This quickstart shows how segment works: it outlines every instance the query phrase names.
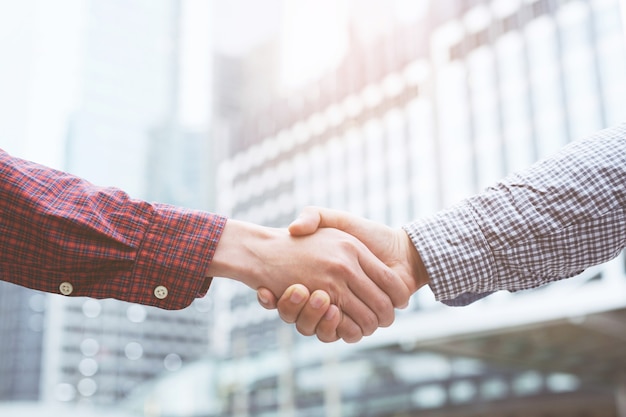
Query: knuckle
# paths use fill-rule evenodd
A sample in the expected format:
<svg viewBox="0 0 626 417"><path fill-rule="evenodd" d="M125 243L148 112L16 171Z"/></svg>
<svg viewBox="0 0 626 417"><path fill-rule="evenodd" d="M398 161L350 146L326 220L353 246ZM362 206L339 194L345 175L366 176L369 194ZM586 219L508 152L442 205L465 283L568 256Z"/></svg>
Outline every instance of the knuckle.
<svg viewBox="0 0 626 417"><path fill-rule="evenodd" d="M322 342L326 343L330 343L338 340L339 338L336 333L337 332L327 333L322 331L318 331L317 334L318 339Z"/></svg>
<svg viewBox="0 0 626 417"><path fill-rule="evenodd" d="M389 269L385 269L382 273L382 287L389 296L393 302L394 306L399 306L405 304L408 300L410 296L410 292L408 287L403 281L393 270Z"/></svg>
<svg viewBox="0 0 626 417"><path fill-rule="evenodd" d="M340 306L344 305L346 296L345 297L346 290L345 285L339 281L334 279L330 280L326 283L326 290L330 298L330 303Z"/></svg>
<svg viewBox="0 0 626 417"><path fill-rule="evenodd" d="M378 320L377 324L382 327L386 327L390 325L393 321L395 316L394 306L389 297L383 295L376 298L375 304Z"/></svg>
<svg viewBox="0 0 626 417"><path fill-rule="evenodd" d="M383 285L388 288L393 288L398 281L396 276L394 272L389 268L386 268L382 270L381 277L383 281Z"/></svg>
<svg viewBox="0 0 626 417"><path fill-rule="evenodd" d="M353 252L355 248L354 240L356 239L351 236L346 234L342 234L340 239L338 239L338 244L342 249L346 251Z"/></svg>
<svg viewBox="0 0 626 417"><path fill-rule="evenodd" d="M394 307L401 308L405 307L409 302L412 294L408 293L407 294L399 299L394 303Z"/></svg>
<svg viewBox="0 0 626 417"><path fill-rule="evenodd" d="M279 311L279 317L286 323L287 323L291 324L295 322L295 319L292 318L287 315L286 315Z"/></svg>
<svg viewBox="0 0 626 417"><path fill-rule="evenodd" d="M345 337L342 339L347 343L355 343L359 342L362 338L363 337L361 334L355 333L355 334L351 336Z"/></svg>
<svg viewBox="0 0 626 417"><path fill-rule="evenodd" d="M381 293L372 299L372 306L377 314L382 316L387 315L393 312L394 307L388 295Z"/></svg>
<svg viewBox="0 0 626 417"><path fill-rule="evenodd" d="M338 334L341 339L348 343L354 343L359 341L363 336L359 327L355 325L353 326L348 326L340 325L338 329Z"/></svg>
<svg viewBox="0 0 626 417"><path fill-rule="evenodd" d="M402 284L401 291L393 294L396 294L396 298L394 301L394 306L399 307L407 304L408 303L411 296L411 293L408 287Z"/></svg>
<svg viewBox="0 0 626 417"><path fill-rule="evenodd" d="M298 317L298 313L296 312L286 304L281 304L279 301L278 307L278 311L280 318L284 321L288 323L294 323Z"/></svg>
<svg viewBox="0 0 626 417"><path fill-rule="evenodd" d="M392 310L389 315L384 316L381 320L380 318L379 325L381 327L388 327L394 322L395 318L395 312Z"/></svg>
<svg viewBox="0 0 626 417"><path fill-rule="evenodd" d="M339 339L335 326L329 321L322 320L318 325L316 329L316 334L319 340L323 342L328 343L335 341Z"/></svg>
<svg viewBox="0 0 626 417"><path fill-rule="evenodd" d="M293 323L297 320L296 319L297 316L290 311L288 311L279 307L278 312L279 310L279 317L284 321L287 323Z"/></svg>
<svg viewBox="0 0 626 417"><path fill-rule="evenodd" d="M301 334L305 336L311 336L315 334L311 329L307 328L307 326L303 326L299 324L296 321L296 330Z"/></svg>
<svg viewBox="0 0 626 417"><path fill-rule="evenodd" d="M379 324L378 319L375 314L367 314L361 319L363 319L361 323L362 328L361 328L363 335L368 336L374 333L374 331L378 328Z"/></svg>
<svg viewBox="0 0 626 417"><path fill-rule="evenodd" d="M329 264L330 270L332 275L343 277L349 276L353 273L352 269L348 262L342 257L337 257Z"/></svg>

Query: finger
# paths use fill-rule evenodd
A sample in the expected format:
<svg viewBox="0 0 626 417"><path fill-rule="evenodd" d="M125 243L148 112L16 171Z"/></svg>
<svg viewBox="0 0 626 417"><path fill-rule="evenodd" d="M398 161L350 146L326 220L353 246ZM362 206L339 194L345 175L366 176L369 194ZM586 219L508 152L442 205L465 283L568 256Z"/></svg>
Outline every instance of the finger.
<svg viewBox="0 0 626 417"><path fill-rule="evenodd" d="M293 235L308 235L323 227L336 228L356 236L360 233L366 232L373 226L378 226L374 222L354 215L348 212L320 207L314 206L307 206L302 211L296 220L289 225L289 232Z"/></svg>
<svg viewBox="0 0 626 417"><path fill-rule="evenodd" d="M294 284L287 288L278 301L277 305L280 317L284 321L288 323L294 323L296 322L301 311L305 306L310 296L309 290L303 284Z"/></svg>
<svg viewBox="0 0 626 417"><path fill-rule="evenodd" d="M359 256L359 262L361 267L364 272L371 280L387 297L390 301L393 307L401 307L406 305L411 295L411 291L399 275L380 260L368 251L367 252L361 251L361 256ZM379 317L381 323L387 323L387 326L393 322L393 315L390 315L388 310L384 310L388 313L383 317ZM378 308L383 308L386 303L386 299L380 299L376 301ZM382 327L386 324L381 324Z"/></svg>
<svg viewBox="0 0 626 417"><path fill-rule="evenodd" d="M380 326L386 326L393 322L394 316L394 307L389 296L382 291L363 269L362 264L373 270L372 263L385 272L390 269L380 261L360 242L356 239L348 236L344 243L347 250L339 252L337 258L330 263L326 265L326 281L330 282L331 287L328 292L331 296L332 303L338 306L342 312L348 315L361 328L363 335L370 335Z"/></svg>
<svg viewBox="0 0 626 417"><path fill-rule="evenodd" d="M260 286L257 290L257 299L260 305L267 309L277 309L277 299L275 295L268 289Z"/></svg>
<svg viewBox="0 0 626 417"><path fill-rule="evenodd" d="M340 337L337 331L339 325L342 318L338 307L332 304L331 304L322 318L318 323L315 332L319 340L326 343L337 341ZM360 332L360 328L354 323L356 330Z"/></svg>
<svg viewBox="0 0 626 417"><path fill-rule="evenodd" d="M385 327L393 323L395 316L393 298L401 298L405 292L408 299L408 290L400 278L388 267L377 258L360 242L354 242L358 264L350 270L346 270L344 274L353 273L346 281L350 292L355 295L358 301L353 297L348 296L338 305L342 311L349 315L362 329L364 335L369 335L379 326ZM394 294L387 294L386 291L397 291L402 293L399 297ZM375 320L370 316L373 312ZM372 327L375 323L375 328Z"/></svg>
<svg viewBox="0 0 626 417"><path fill-rule="evenodd" d="M361 340L365 336L362 331L359 325L349 316L345 314L342 314L336 332L338 337L342 339L347 343L355 343Z"/></svg>
<svg viewBox="0 0 626 417"><path fill-rule="evenodd" d="M329 295L325 291L319 290L315 290L302 309L296 321L296 328L298 332L306 336L310 336L315 334L318 323L322 320L324 316L331 304Z"/></svg>
<svg viewBox="0 0 626 417"><path fill-rule="evenodd" d="M390 321L388 315L393 315L394 310L388 297L378 289L374 283L366 277L357 279L360 283L349 282L348 289L353 295L342 298L338 306L344 314L351 318L359 327L361 335L369 336L381 325L381 320L385 323Z"/></svg>
<svg viewBox="0 0 626 417"><path fill-rule="evenodd" d="M318 208L310 206L311 207L305 207L298 217L288 227L290 234L294 236L299 236L308 235L314 233L319 227L321 218L320 217Z"/></svg>

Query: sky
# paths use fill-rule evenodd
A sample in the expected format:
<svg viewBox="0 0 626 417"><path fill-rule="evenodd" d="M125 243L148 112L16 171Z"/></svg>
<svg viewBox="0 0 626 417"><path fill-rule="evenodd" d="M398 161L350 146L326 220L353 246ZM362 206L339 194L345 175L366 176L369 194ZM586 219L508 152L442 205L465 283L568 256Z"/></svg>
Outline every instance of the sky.
<svg viewBox="0 0 626 417"><path fill-rule="evenodd" d="M226 2L214 0L212 8L214 19L212 23L213 43L217 52L232 55L241 55L267 38L276 37L281 39L283 60L281 63L282 73L281 77L287 89L295 88L320 74L339 62L347 46L348 27L350 22L362 40L367 41L375 38L399 22L414 20L426 10L430 0L233 0Z"/></svg>
<svg viewBox="0 0 626 417"><path fill-rule="evenodd" d="M286 90L300 86L339 62L347 46L347 30L350 19L362 38L374 37L389 28L393 20L412 19L423 10L427 0L182 0L182 18L179 109L178 117L181 124L191 129L204 130L210 124L212 51L239 56L268 38L280 38L282 46L281 79ZM0 125L4 134L0 139L0 146L9 147L14 153L55 166L60 166L68 119L79 104L82 44L86 26L85 9L89 3L82 0L57 0L53 3L34 0L0 0L0 52L4 58L0 70L0 87L3 97L0 101ZM42 141L41 136L51 140Z"/></svg>

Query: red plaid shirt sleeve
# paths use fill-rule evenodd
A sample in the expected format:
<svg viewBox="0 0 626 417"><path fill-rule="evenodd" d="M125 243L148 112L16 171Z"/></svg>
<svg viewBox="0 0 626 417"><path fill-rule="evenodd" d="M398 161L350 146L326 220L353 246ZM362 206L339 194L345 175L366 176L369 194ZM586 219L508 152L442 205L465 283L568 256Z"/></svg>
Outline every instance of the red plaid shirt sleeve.
<svg viewBox="0 0 626 417"><path fill-rule="evenodd" d="M0 150L0 279L27 287L53 293L100 298L112 298L169 309L185 308L196 298L205 295L211 282L206 273L221 235L226 219L218 215L161 204L154 204L132 199L120 189L99 187L77 177L13 157Z"/></svg>

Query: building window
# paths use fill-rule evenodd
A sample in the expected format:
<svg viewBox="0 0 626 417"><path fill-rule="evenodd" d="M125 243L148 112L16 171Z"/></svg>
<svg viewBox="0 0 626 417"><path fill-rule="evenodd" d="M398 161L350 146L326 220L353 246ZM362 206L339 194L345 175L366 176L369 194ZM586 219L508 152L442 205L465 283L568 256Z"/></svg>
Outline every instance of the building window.
<svg viewBox="0 0 626 417"><path fill-rule="evenodd" d="M328 158L328 173L329 207L340 209L346 209L346 182L345 143L338 138L331 138L326 146Z"/></svg>
<svg viewBox="0 0 626 417"><path fill-rule="evenodd" d="M532 93L532 101L534 117L534 125L536 133L536 144L539 158L544 158L551 155L567 143L565 112L563 106L564 99L561 81L561 74L559 62L559 51L556 24L550 16L544 16L529 23L525 29L525 33L529 63L530 84Z"/></svg>
<svg viewBox="0 0 626 417"><path fill-rule="evenodd" d="M532 136L532 120L530 110L530 99L525 57L524 40L520 32L511 32L501 37L494 45L499 85L500 107L504 143L505 167L505 173L513 172L526 167L535 160Z"/></svg>
<svg viewBox="0 0 626 417"><path fill-rule="evenodd" d="M421 217L435 212L439 208L439 177L437 168L438 160L436 152L433 106L429 99L421 97L409 103L406 108L409 134L409 162L411 187L410 188L412 209L409 214L411 218Z"/></svg>
<svg viewBox="0 0 626 417"><path fill-rule="evenodd" d="M441 157L443 200L444 206L449 206L470 195L474 190L473 156L470 139L470 119L468 106L467 87L466 79L467 73L464 65L458 62L453 62L439 69L439 76L437 80L436 96Z"/></svg>
<svg viewBox="0 0 626 417"><path fill-rule="evenodd" d="M477 186L481 189L500 178L503 174L502 165L502 146L500 130L499 110L496 69L493 48L485 46L471 52L467 60L469 88L472 112L475 154L476 158Z"/></svg>
<svg viewBox="0 0 626 417"><path fill-rule="evenodd" d="M581 2L573 2L561 7L556 16L556 20L558 24L562 49L563 80L565 85L566 101L570 131L570 140L578 139L602 128L602 111L598 88L599 84L596 69L594 52L591 40L591 23L589 7Z"/></svg>
<svg viewBox="0 0 626 417"><path fill-rule="evenodd" d="M328 206L327 154L323 145L317 145L311 149L309 155L310 160L311 190L310 200L312 204L322 206Z"/></svg>
<svg viewBox="0 0 626 417"><path fill-rule="evenodd" d="M387 159L385 163L387 174L387 202L389 217L387 224L395 227L399 227L410 219L409 212L409 194L407 166L407 151L406 124L407 122L405 114L401 112L401 109L393 109L386 114L384 120L387 141Z"/></svg>
<svg viewBox="0 0 626 417"><path fill-rule="evenodd" d="M591 2L593 12L598 64L600 75L602 95L606 116L606 125L611 126L617 124L626 119L626 75L626 44L624 40L623 23L620 18L621 14L619 1L595 0Z"/></svg>
<svg viewBox="0 0 626 417"><path fill-rule="evenodd" d="M352 128L345 133L346 151L346 163L347 167L346 176L346 189L348 198L347 205L349 211L362 216L366 216L365 203L365 152L363 136L357 128Z"/></svg>
<svg viewBox="0 0 626 417"><path fill-rule="evenodd" d="M373 119L366 124L364 130L365 139L366 159L367 163L366 168L367 212L367 217L375 221L383 223L387 223L386 208L386 189L385 166L385 139L383 126L379 119Z"/></svg>

